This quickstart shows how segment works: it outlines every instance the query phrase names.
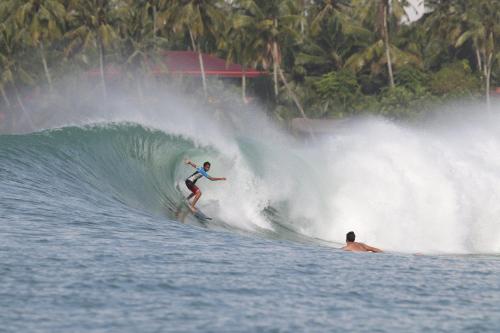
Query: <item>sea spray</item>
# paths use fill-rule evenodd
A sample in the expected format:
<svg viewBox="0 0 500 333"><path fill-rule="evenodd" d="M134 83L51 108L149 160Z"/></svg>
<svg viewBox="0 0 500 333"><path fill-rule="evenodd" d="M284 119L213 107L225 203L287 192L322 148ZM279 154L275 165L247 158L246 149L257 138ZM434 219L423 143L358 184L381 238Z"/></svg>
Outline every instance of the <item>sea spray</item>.
<svg viewBox="0 0 500 333"><path fill-rule="evenodd" d="M354 229L361 240L391 251L442 253L500 253L500 230L496 221L500 216L497 203L500 195L500 119L494 114L480 116L473 107L464 107L464 113L449 113L422 123L406 124L376 117L358 118L326 135L304 142L288 134L256 108L236 108L221 116L178 93L162 92L160 102L145 106L117 96L82 113L69 110L57 110L58 117L50 117L39 129L59 127L60 130L13 137L2 137L1 156L5 172L26 172L27 182L31 178L40 183L56 182L43 193L55 199L68 191L65 186L75 185L71 194L79 202L93 196L120 203L119 209L127 208L176 219L174 211L181 197L176 185L185 191L182 180L192 171L181 162L187 157L199 163L209 159L212 163L211 175L228 177L228 182L212 183L205 180L199 184L204 194L198 205L216 220L233 230L244 230L261 234L261 230L278 233L285 229L312 238L342 243L346 232ZM7 153L16 151L16 159ZM46 173L37 173L36 169L43 169Z"/></svg>

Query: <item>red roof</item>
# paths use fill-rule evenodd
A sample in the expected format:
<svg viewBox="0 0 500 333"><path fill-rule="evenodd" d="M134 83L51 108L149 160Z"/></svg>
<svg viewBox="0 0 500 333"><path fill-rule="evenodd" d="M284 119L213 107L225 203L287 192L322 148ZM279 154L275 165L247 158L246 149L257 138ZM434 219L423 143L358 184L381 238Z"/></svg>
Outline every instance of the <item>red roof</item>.
<svg viewBox="0 0 500 333"><path fill-rule="evenodd" d="M164 64L168 72L174 74L200 76L201 74L198 53L190 51L164 51ZM241 65L227 63L226 60L207 54L202 54L203 63L206 75L209 76L236 77L242 77L243 69ZM252 69L246 69L244 74L248 77L255 77L268 74L264 72ZM154 74L164 74L165 70L160 66L156 66L152 68Z"/></svg>
<svg viewBox="0 0 500 333"><path fill-rule="evenodd" d="M201 76L200 64L199 63L198 53L190 51L163 51L162 64L151 65L151 71L153 75L158 76L171 74L178 75ZM202 57L206 76L234 77L239 78L243 76L243 69L241 65L227 63L226 60L207 54L202 54ZM115 66L111 65L105 68L105 76L111 79L121 76L121 70ZM267 72L250 69L245 70L245 76L249 78L257 77L263 75L267 75ZM87 76L96 77L100 75L100 70L98 68L87 71Z"/></svg>
<svg viewBox="0 0 500 333"><path fill-rule="evenodd" d="M122 76L122 70L118 67L116 65L110 64L104 68L104 72L106 79L114 79L118 78ZM101 73L99 68L95 68L85 72L85 74L89 77L100 77Z"/></svg>

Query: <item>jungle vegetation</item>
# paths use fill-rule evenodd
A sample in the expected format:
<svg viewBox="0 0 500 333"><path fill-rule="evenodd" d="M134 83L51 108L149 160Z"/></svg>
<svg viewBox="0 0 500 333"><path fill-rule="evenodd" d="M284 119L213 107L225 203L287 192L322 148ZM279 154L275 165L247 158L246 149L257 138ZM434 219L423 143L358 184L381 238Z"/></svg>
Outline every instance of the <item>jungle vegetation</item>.
<svg viewBox="0 0 500 333"><path fill-rule="evenodd" d="M130 89L144 90L142 78L147 79L150 64L159 61L163 50L185 50L213 54L243 66L267 71L269 75L256 79L229 80L245 101L249 96L260 101L271 115L279 119L339 117L368 113L380 114L393 118L412 118L439 103L458 98L477 99L491 104L491 93L500 83L500 1L482 0L425 0L425 13L419 20L409 20L409 13L415 8L406 0L1 0L0 8L0 109L10 115L21 115L27 112L26 98L33 95L56 96L64 93L58 86L69 74L81 79L86 71L98 69L100 74L95 86L95 93L107 97L110 84L104 72L111 64L128 72L126 83ZM214 97L217 84L202 75L185 87L199 92L209 100ZM169 80L168 76L157 81L159 85Z"/></svg>

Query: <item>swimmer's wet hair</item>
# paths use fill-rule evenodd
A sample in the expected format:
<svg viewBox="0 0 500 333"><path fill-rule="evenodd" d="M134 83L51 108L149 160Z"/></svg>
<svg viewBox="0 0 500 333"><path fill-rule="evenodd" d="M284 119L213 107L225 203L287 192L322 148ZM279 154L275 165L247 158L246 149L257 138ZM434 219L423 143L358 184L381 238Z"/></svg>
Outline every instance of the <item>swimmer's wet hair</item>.
<svg viewBox="0 0 500 333"><path fill-rule="evenodd" d="M208 165L209 166L211 166L210 162L206 161L206 163L205 161L203 165L204 167Z"/></svg>
<svg viewBox="0 0 500 333"><path fill-rule="evenodd" d="M354 242L355 240L355 233L352 231L351 231L346 234L346 242Z"/></svg>

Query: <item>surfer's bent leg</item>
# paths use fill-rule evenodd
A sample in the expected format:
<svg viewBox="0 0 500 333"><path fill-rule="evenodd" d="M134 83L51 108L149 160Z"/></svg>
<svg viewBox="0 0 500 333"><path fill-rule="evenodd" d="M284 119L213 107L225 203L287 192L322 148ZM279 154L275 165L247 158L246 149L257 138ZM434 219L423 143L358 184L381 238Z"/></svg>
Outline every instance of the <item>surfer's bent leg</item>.
<svg viewBox="0 0 500 333"><path fill-rule="evenodd" d="M192 192L186 199L188 200L192 198L196 193L199 189L198 188L191 180L187 179L185 182L186 187Z"/></svg>
<svg viewBox="0 0 500 333"><path fill-rule="evenodd" d="M197 202L201 196L202 194L200 190L198 188L198 191L196 192L192 203L191 206L193 210L196 210L195 206Z"/></svg>
<svg viewBox="0 0 500 333"><path fill-rule="evenodd" d="M194 195L194 199L191 205L192 210L195 210L195 207L196 203L201 195L201 191L199 189L192 181L188 180L185 180L187 181L185 182L188 189L192 192L186 199L188 200L192 198Z"/></svg>

